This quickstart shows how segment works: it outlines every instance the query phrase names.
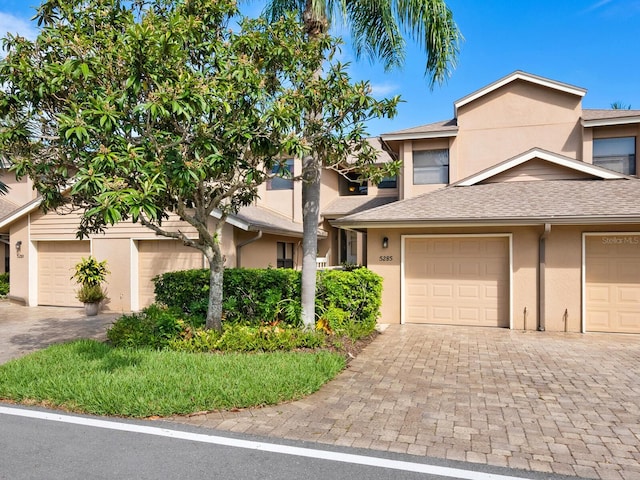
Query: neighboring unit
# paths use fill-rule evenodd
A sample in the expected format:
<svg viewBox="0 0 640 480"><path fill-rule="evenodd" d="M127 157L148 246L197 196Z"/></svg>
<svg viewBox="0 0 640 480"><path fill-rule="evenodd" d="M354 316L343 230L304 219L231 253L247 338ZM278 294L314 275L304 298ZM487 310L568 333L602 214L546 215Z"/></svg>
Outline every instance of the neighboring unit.
<svg viewBox="0 0 640 480"><path fill-rule="evenodd" d="M380 138L403 160L398 202L334 220L333 225L367 233L368 267L384 277L382 322L420 323L501 327L580 332L586 331L640 333L640 181L637 177L636 153L640 131L640 110L583 110L584 89L518 71L455 102L454 119L386 134Z"/></svg>

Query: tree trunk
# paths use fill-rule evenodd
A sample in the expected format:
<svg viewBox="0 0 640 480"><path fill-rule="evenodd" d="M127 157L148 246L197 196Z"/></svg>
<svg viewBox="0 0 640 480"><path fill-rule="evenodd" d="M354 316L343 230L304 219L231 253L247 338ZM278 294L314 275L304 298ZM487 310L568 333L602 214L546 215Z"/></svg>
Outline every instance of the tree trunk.
<svg viewBox="0 0 640 480"><path fill-rule="evenodd" d="M210 270L209 281L209 289L208 304L205 329L214 329L220 332L222 329L222 313L223 293L224 259L218 241L221 235L222 227L226 219L217 222L214 236L213 234L214 241L212 245L206 245L202 251L208 261Z"/></svg>
<svg viewBox="0 0 640 480"><path fill-rule="evenodd" d="M303 257L302 262L301 295L302 319L306 329L313 329L315 325L315 306L317 259L317 239L319 215L320 185L320 167L318 159L312 154L303 159L302 203L303 207L303 240L302 245Z"/></svg>

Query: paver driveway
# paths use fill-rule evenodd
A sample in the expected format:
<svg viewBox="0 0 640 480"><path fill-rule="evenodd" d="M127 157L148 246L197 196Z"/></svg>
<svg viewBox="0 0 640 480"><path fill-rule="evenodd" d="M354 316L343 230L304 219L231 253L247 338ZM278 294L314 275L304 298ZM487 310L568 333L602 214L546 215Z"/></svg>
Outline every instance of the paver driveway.
<svg viewBox="0 0 640 480"><path fill-rule="evenodd" d="M592 478L640 480L640 336L509 331L500 329L431 326L393 325L364 350L338 378L307 399L279 406L233 412L210 413L168 419L200 426L293 439L313 440L324 443L384 450Z"/></svg>
<svg viewBox="0 0 640 480"><path fill-rule="evenodd" d="M109 312L100 314L94 317L86 317L83 308L40 307L26 307L14 304L4 300L0 300L0 364L12 359L53 344L78 338L91 338L104 339L107 328L119 314Z"/></svg>

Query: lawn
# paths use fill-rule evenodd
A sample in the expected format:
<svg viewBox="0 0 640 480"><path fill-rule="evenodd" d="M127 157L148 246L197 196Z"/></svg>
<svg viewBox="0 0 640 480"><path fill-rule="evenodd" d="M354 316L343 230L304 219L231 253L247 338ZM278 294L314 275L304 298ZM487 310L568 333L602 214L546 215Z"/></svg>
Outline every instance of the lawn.
<svg viewBox="0 0 640 480"><path fill-rule="evenodd" d="M0 366L0 399L37 404L92 414L138 417L164 416L214 410L262 406L304 397L317 390L345 367L344 355L326 351L308 352L279 352L246 354L236 353L214 354L187 353L164 350L114 348L106 344L91 340L81 340L54 346Z"/></svg>

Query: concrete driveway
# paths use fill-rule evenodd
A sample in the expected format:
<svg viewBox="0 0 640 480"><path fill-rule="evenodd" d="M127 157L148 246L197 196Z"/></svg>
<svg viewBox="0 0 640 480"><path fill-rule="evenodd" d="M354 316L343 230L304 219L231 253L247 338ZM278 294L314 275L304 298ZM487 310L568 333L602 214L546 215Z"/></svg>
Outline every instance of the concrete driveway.
<svg viewBox="0 0 640 480"><path fill-rule="evenodd" d="M640 479L640 336L609 334L577 334L513 331L497 329L408 325L390 327L352 362L348 369L318 392L303 400L279 406L233 412L218 412L168 419L203 427L292 439L310 440L328 444L367 448L591 478L623 480Z"/></svg>
<svg viewBox="0 0 640 480"><path fill-rule="evenodd" d="M104 339L108 327L119 314L113 313L102 313L94 317L86 317L83 308L41 307L26 307L14 304L4 300L0 300L0 364L55 343L67 341L78 338L91 338Z"/></svg>

